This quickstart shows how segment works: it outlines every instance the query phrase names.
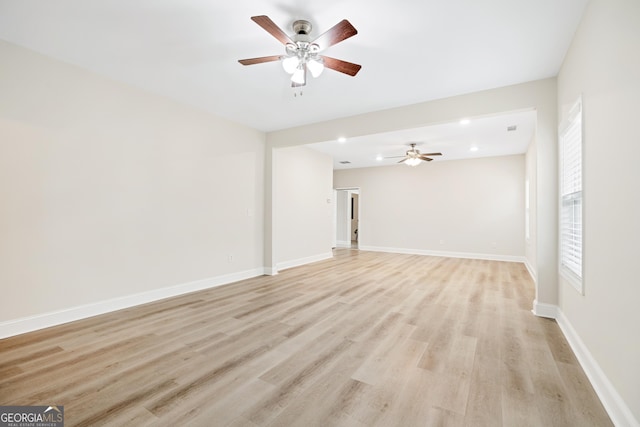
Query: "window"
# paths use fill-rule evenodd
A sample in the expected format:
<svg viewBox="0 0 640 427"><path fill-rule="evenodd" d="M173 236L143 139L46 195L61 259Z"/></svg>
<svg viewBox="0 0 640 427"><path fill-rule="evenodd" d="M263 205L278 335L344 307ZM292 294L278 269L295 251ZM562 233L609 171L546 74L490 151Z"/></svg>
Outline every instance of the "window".
<svg viewBox="0 0 640 427"><path fill-rule="evenodd" d="M583 241L583 234L582 207L583 203L582 180L582 103L579 99L571 109L567 118L562 124L559 131L560 159L560 202L561 206L560 221L560 273L575 287L578 292L583 293L582 269Z"/></svg>

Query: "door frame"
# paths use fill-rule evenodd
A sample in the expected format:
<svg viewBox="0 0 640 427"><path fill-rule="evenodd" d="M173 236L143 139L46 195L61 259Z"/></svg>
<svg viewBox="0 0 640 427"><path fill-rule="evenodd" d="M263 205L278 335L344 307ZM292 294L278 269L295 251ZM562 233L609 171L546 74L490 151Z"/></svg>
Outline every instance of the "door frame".
<svg viewBox="0 0 640 427"><path fill-rule="evenodd" d="M336 243L336 247L347 247L351 248L351 236L352 232L351 227L351 194L358 194L358 245L360 244L362 236L361 231L362 228L360 218L362 217L361 204L361 191L360 187L340 187L334 189L335 199L336 201L334 211L334 217L335 217L333 234ZM338 214L338 207L337 198L339 192L347 192L347 205L346 214L343 219ZM347 235L349 239L348 244L342 241L337 240L338 227L346 222Z"/></svg>

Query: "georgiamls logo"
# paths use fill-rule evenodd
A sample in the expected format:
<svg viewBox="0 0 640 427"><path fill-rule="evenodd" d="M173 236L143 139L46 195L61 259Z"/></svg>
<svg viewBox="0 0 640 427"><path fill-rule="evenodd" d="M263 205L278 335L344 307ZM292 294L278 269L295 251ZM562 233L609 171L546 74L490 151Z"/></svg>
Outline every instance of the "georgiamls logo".
<svg viewBox="0 0 640 427"><path fill-rule="evenodd" d="M64 406L52 405L50 406L0 406L0 427L39 427L43 426L52 427L64 427Z"/></svg>

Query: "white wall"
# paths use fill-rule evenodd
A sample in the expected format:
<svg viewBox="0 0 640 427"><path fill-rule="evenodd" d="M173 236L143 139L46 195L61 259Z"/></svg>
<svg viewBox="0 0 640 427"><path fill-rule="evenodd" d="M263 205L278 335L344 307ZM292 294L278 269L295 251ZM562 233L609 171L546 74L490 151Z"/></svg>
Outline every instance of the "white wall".
<svg viewBox="0 0 640 427"><path fill-rule="evenodd" d="M360 218L360 249L368 249L422 253L444 253L502 259L522 259L524 255L524 182L525 168L524 155L434 162L414 167L399 165L334 171L334 185L338 187L360 187L362 212Z"/></svg>
<svg viewBox="0 0 640 427"><path fill-rule="evenodd" d="M534 280L536 280L537 262L537 166L537 142L534 134L529 145L525 158L526 169L525 174L525 178L529 183L529 238L525 240L525 251L526 265Z"/></svg>
<svg viewBox="0 0 640 427"><path fill-rule="evenodd" d="M558 106L562 113L582 94L583 107L584 151L583 187L584 203L584 296L580 295L566 282L560 282L560 308L566 320L633 414L637 426L640 419L640 285L638 278L638 242L640 238L640 128L638 124L638 104L640 97L640 2L636 0L592 0L586 10L558 77ZM619 425L633 425L629 419L620 414Z"/></svg>
<svg viewBox="0 0 640 427"><path fill-rule="evenodd" d="M263 264L263 202L264 134L211 115L98 76L87 71L0 41L0 263L0 322L57 311L198 280L249 271L261 271Z"/></svg>
<svg viewBox="0 0 640 427"><path fill-rule="evenodd" d="M277 270L313 261L332 257L332 242L334 206L332 180L332 157L305 147L291 147L273 150L274 196L274 218L275 224L274 247Z"/></svg>

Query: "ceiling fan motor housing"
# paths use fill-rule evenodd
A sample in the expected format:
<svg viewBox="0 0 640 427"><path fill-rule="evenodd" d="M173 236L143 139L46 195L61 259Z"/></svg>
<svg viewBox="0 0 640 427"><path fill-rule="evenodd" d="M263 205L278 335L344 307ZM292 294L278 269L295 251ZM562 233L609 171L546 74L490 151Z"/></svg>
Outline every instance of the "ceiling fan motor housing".
<svg viewBox="0 0 640 427"><path fill-rule="evenodd" d="M291 38L295 43L295 47L298 49L307 50L311 50L311 40L310 34L312 27L311 22L304 20L296 20L292 25L293 30L294 34Z"/></svg>
<svg viewBox="0 0 640 427"><path fill-rule="evenodd" d="M292 25L294 33L297 35L309 35L311 31L312 27L311 23L309 21L303 20L296 20Z"/></svg>

